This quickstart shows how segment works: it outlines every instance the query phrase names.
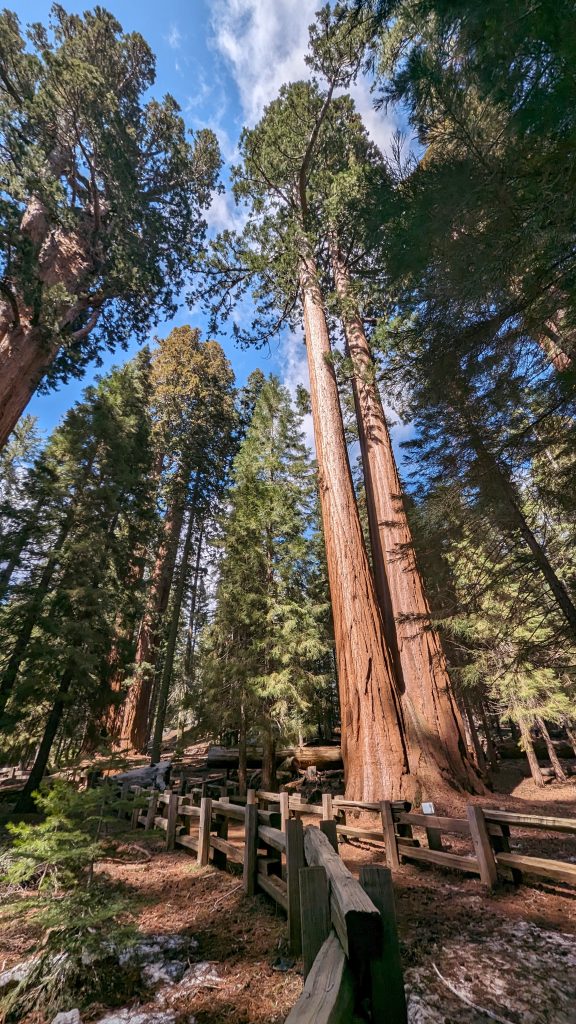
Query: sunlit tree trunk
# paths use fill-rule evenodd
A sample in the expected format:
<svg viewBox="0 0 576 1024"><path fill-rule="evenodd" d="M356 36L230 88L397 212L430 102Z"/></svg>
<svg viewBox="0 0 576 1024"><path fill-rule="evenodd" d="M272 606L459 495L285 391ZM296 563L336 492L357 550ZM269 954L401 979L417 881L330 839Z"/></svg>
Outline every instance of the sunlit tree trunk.
<svg viewBox="0 0 576 1024"><path fill-rule="evenodd" d="M519 726L522 746L526 755L533 781L540 787L544 787L544 780L528 727L524 721L520 719Z"/></svg>
<svg viewBox="0 0 576 1024"><path fill-rule="evenodd" d="M365 800L411 798L415 795L415 780L410 778L407 752L404 740L402 717L394 676L393 659L385 640L381 614L363 538L353 487L326 319L314 258L303 240L300 267L300 280L310 381L311 402L318 467L318 481L332 608L342 723L342 748L348 798Z"/></svg>
<svg viewBox="0 0 576 1024"><path fill-rule="evenodd" d="M545 723L541 717L537 717L536 723L541 735L545 742L549 758L556 780L560 782L566 782L567 778L559 759L555 748Z"/></svg>
<svg viewBox="0 0 576 1024"><path fill-rule="evenodd" d="M376 382L372 354L350 286L349 272L336 240L332 238L331 260L352 369L353 388L363 465L375 582L386 628L386 636L394 657L404 719L410 769L425 785L431 797L447 784L481 791L483 787L467 756L462 720L455 700L439 635L432 625L429 606L416 558L388 428Z"/></svg>

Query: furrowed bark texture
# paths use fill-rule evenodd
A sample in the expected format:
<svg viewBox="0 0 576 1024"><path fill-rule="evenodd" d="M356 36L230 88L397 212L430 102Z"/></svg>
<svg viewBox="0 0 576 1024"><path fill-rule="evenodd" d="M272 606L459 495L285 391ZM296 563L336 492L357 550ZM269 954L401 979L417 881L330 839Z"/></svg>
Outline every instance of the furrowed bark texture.
<svg viewBox="0 0 576 1024"><path fill-rule="evenodd" d="M415 555L412 536L404 505L401 486L382 404L375 381L373 359L360 316L351 295L348 269L337 244L332 242L331 255L336 289L340 300L347 344L353 367L353 388L363 465L376 590L382 610L388 642L393 654L404 720L410 768L422 783L431 798L447 784L480 791L484 788L467 754L462 720L455 700L439 635L432 625L429 605Z"/></svg>
<svg viewBox="0 0 576 1024"><path fill-rule="evenodd" d="M330 342L315 261L303 243L300 266L300 279L310 380L310 391L318 467L318 480L332 605L342 722L342 749L346 775L346 794L348 798L365 800L413 798L416 780L409 778L408 758L403 736L402 714L396 690L392 655L385 641L381 614L363 539L349 465L336 379L331 360Z"/></svg>
<svg viewBox="0 0 576 1024"><path fill-rule="evenodd" d="M40 330L22 324L12 329L5 330L0 337L0 448L4 446L15 425L35 392L46 371L55 357L58 347L44 344Z"/></svg>
<svg viewBox="0 0 576 1024"><path fill-rule="evenodd" d="M164 522L162 538L156 556L146 609L143 616L139 631L135 659L137 673L125 700L119 744L141 752L145 750L148 737L148 716L158 650L160 623L167 609L174 572L178 546L184 516L185 496L181 496L172 506Z"/></svg>

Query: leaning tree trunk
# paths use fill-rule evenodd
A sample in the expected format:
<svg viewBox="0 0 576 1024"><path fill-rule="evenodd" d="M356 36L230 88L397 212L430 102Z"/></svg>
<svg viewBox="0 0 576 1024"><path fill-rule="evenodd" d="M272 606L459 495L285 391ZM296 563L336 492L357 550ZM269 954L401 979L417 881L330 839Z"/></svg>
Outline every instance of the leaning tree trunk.
<svg viewBox="0 0 576 1024"><path fill-rule="evenodd" d="M576 729L569 725L565 723L565 730L568 741L572 747L576 758Z"/></svg>
<svg viewBox="0 0 576 1024"><path fill-rule="evenodd" d="M410 777L401 710L395 684L392 655L384 637L383 623L364 542L354 493L322 294L318 282L315 260L303 239L300 266L300 277L318 472L319 491L332 609L342 723L342 748L348 798L366 800L415 798L415 779Z"/></svg>
<svg viewBox="0 0 576 1024"><path fill-rule="evenodd" d="M429 796L437 795L447 784L478 792L485 789L467 755L462 721L454 696L439 635L432 625L430 611L421 575L416 562L412 536L403 501L402 491L383 408L375 379L375 369L369 344L350 287L349 272L337 242L332 239L331 260L349 354L351 359L354 397L364 471L370 538L376 587L386 627L386 635L395 658L396 672L404 717L410 769L426 787Z"/></svg>
<svg viewBox="0 0 576 1024"><path fill-rule="evenodd" d="M498 499L504 502L511 526L517 530L532 554L534 562L548 586L558 607L571 628L572 632L576 635L576 608L563 582L557 575L544 550L528 524L520 505L514 484L500 462L487 447L470 418L467 415L464 419L469 432L471 442L480 464L484 468L486 477L490 482L490 486L495 489Z"/></svg>
<svg viewBox="0 0 576 1024"><path fill-rule="evenodd" d="M555 777L558 782L567 782L567 778L559 759L555 748L547 728L543 719L539 717L535 721L545 743L549 758Z"/></svg>
<svg viewBox="0 0 576 1024"><path fill-rule="evenodd" d="M544 786L544 780L530 734L530 730L524 721L520 720L518 724L519 726L522 746L526 755L533 781L540 787Z"/></svg>
<svg viewBox="0 0 576 1024"><path fill-rule="evenodd" d="M42 333L38 328L27 326L23 323L7 330L0 337L0 449L4 446L55 356L59 346L47 344L43 341Z"/></svg>
<svg viewBox="0 0 576 1024"><path fill-rule="evenodd" d="M63 714L67 695L69 691L73 677L72 670L67 670L63 675L57 695L49 715L41 742L29 777L19 797L15 807L15 813L32 813L36 808L32 793L38 790L44 776L52 748Z"/></svg>
<svg viewBox="0 0 576 1024"><path fill-rule="evenodd" d="M161 541L156 556L145 611L139 628L135 658L136 672L124 704L122 722L118 742L121 747L129 747L142 753L145 749L148 737L148 718L159 644L159 627L168 605L185 509L185 492L175 497L164 521Z"/></svg>
<svg viewBox="0 0 576 1024"><path fill-rule="evenodd" d="M155 764L160 760L162 739L167 709L179 628L180 617L192 544L192 537L195 521L195 510L192 506L189 514L189 518L172 605L172 612L160 685L158 693L158 701L151 753L151 763Z"/></svg>

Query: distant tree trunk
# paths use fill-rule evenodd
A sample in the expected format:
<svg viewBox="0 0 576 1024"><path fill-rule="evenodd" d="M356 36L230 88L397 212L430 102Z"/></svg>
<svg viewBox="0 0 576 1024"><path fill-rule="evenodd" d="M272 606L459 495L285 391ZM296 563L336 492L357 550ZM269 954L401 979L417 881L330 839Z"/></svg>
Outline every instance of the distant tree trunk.
<svg viewBox="0 0 576 1024"><path fill-rule="evenodd" d="M475 755L478 766L481 772L485 773L487 769L486 757L480 741L474 717L474 711L467 694L462 691L462 701L466 714L466 718Z"/></svg>
<svg viewBox="0 0 576 1024"><path fill-rule="evenodd" d="M478 792L484 788L467 756L461 717L454 697L440 638L433 626L422 577L417 566L412 536L403 501L402 491L380 395L377 388L372 354L351 289L348 269L336 239L331 240L331 260L349 354L352 361L352 380L364 474L371 548L376 589L384 618L387 639L393 653L404 717L410 769L426 787L429 796L437 795L446 784Z"/></svg>
<svg viewBox="0 0 576 1024"><path fill-rule="evenodd" d="M240 718L238 738L239 755L238 779L240 796L245 796L247 789L247 728L245 702L243 696L240 703Z"/></svg>
<svg viewBox="0 0 576 1024"><path fill-rule="evenodd" d="M184 662L184 676L187 689L194 684L195 673L195 661L196 627L195 623L199 581L200 577L204 532L204 525L202 522L200 530L197 547L193 578L192 582L190 608L188 618L188 626Z"/></svg>
<svg viewBox="0 0 576 1024"><path fill-rule="evenodd" d="M483 702L480 698L478 701L478 707L482 722L486 743L487 757L492 770L498 770L498 762L496 750L492 737L491 726Z"/></svg>
<svg viewBox="0 0 576 1024"><path fill-rule="evenodd" d="M135 659L135 678L127 695L124 705L122 725L119 737L119 744L141 752L145 750L148 737L148 719L158 648L160 624L168 606L185 508L185 490L187 482L187 474L182 472L183 486L175 496L164 521L161 540L157 551L145 610L139 629Z"/></svg>
<svg viewBox="0 0 576 1024"><path fill-rule="evenodd" d="M480 464L485 467L488 479L498 498L504 502L509 514L510 524L517 529L532 554L535 563L546 582L558 606L572 630L576 635L576 607L572 601L564 584L559 578L549 561L548 557L529 526L522 511L514 485L506 471L502 467L499 461L489 450L482 439L475 425L466 417L466 422L470 435L470 439Z"/></svg>
<svg viewBox="0 0 576 1024"><path fill-rule="evenodd" d="M170 690L183 599L192 544L192 539L195 522L195 509L191 506L178 574L177 582L174 591L171 618L167 641L161 680L158 693L158 701L151 753L151 763L155 764L160 760L162 739Z"/></svg>
<svg viewBox="0 0 576 1024"><path fill-rule="evenodd" d="M565 728L566 735L569 742L573 749L576 758L576 731L571 725L565 724L564 728Z"/></svg>
<svg viewBox="0 0 576 1024"><path fill-rule="evenodd" d="M19 797L15 807L16 813L30 813L37 809L32 795L39 787L44 776L52 748L64 711L66 700L73 678L72 670L68 670L63 674L59 690L49 715L41 742L29 777Z"/></svg>
<svg viewBox="0 0 576 1024"><path fill-rule="evenodd" d="M528 726L520 719L519 726L522 744L528 761L533 781L540 787L544 787L544 780L536 754Z"/></svg>
<svg viewBox="0 0 576 1024"><path fill-rule="evenodd" d="M560 762L554 745L544 721L540 716L536 720L537 726L545 742L549 758L556 780L560 782L567 782L567 778Z"/></svg>
<svg viewBox="0 0 576 1024"><path fill-rule="evenodd" d="M33 593L28 610L24 617L12 652L5 669L0 679L0 716L4 711L16 680L43 603L50 591L52 582L58 563L58 556L68 536L72 522L72 515L67 515L60 529Z"/></svg>
<svg viewBox="0 0 576 1024"><path fill-rule="evenodd" d="M400 703L397 695L392 656L384 637L382 618L365 547L354 493L322 294L318 283L316 263L303 237L300 268L300 280L310 381L311 403L317 456L319 492L331 598L339 685L342 728L342 748L348 798L367 800L407 798L413 800L416 790L416 779L410 779Z"/></svg>
<svg viewBox="0 0 576 1024"><path fill-rule="evenodd" d="M44 497L36 503L36 505L28 511L28 520L26 524L15 536L11 536L10 540L13 546L11 554L5 566L0 572L0 600L4 597L9 587L13 573L19 567L23 553L26 548L35 528L37 517L43 507Z"/></svg>
<svg viewBox="0 0 576 1024"><path fill-rule="evenodd" d="M276 783L276 742L272 734L271 728L268 728L264 734L263 747L262 770L262 789L275 791Z"/></svg>

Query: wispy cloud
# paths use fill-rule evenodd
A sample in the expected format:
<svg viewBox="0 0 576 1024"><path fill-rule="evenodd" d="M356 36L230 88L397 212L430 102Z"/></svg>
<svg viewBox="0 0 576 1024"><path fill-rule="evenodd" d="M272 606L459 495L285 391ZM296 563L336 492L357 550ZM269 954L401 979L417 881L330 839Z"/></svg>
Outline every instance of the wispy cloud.
<svg viewBox="0 0 576 1024"><path fill-rule="evenodd" d="M172 23L168 33L165 38L169 46L173 49L178 49L180 48L183 37L175 23Z"/></svg>

